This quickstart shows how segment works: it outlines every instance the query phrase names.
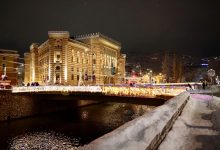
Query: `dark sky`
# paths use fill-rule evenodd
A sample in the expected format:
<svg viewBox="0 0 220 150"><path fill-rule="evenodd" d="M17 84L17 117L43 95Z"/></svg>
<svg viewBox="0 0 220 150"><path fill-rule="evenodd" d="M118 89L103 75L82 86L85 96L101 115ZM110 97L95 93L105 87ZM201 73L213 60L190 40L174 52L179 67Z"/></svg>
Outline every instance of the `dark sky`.
<svg viewBox="0 0 220 150"><path fill-rule="evenodd" d="M31 43L36 42L41 43L47 40L47 30L66 30L70 32L72 36L77 35L95 32L100 32L122 43L122 48L124 53L135 52L142 52L147 53L156 51L173 50L188 54L206 56L211 56L220 55L220 0L111 0L37 0L1 0L0 7L0 48L19 50L22 53L28 50Z"/></svg>

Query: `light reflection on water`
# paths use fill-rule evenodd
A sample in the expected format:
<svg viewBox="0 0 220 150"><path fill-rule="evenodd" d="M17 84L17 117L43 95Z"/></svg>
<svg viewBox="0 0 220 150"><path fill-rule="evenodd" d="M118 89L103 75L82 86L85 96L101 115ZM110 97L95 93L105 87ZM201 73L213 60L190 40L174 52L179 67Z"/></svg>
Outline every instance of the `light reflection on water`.
<svg viewBox="0 0 220 150"><path fill-rule="evenodd" d="M22 119L10 122L11 123L0 123L0 134L0 141L0 145L6 141L11 141L7 144L7 148L15 150L19 149L77 149L78 146L82 145L87 144L93 140L111 131L129 121L142 115L146 112L153 109L156 106L139 105L135 104L115 103L103 103L101 104L93 105L85 107L77 108L70 110L43 116ZM4 128L9 131L10 132L5 132Z"/></svg>
<svg viewBox="0 0 220 150"><path fill-rule="evenodd" d="M52 132L36 132L34 133L28 133L21 135L18 136L12 139L12 141L10 145L10 149L15 150L27 150L31 149L42 150L48 149L53 150L65 149L72 150L77 149L77 146L79 146L79 140L77 139L70 139L70 138L60 134Z"/></svg>

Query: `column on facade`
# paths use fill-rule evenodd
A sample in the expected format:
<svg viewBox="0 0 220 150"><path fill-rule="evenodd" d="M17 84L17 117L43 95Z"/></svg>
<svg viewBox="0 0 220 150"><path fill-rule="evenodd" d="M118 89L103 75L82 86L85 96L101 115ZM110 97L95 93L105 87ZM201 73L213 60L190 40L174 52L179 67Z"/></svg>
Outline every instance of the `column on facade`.
<svg viewBox="0 0 220 150"><path fill-rule="evenodd" d="M31 77L31 73L30 68L31 70L30 61L30 53L25 53L24 56L24 62L25 60L24 69L24 82L26 83L30 82Z"/></svg>
<svg viewBox="0 0 220 150"><path fill-rule="evenodd" d="M61 66L61 71L62 69L61 73L61 77L59 78L61 78L61 82L62 84L66 84L67 83L68 69L68 60L69 62L68 54L69 50L68 52L67 41L67 40L65 37L63 40L62 38L62 42L61 55L61 61L62 59Z"/></svg>
<svg viewBox="0 0 220 150"><path fill-rule="evenodd" d="M50 84L54 84L55 82L55 77L54 66L55 68L54 63L54 49L53 44L54 46L54 41L51 39L49 39L49 82Z"/></svg>
<svg viewBox="0 0 220 150"><path fill-rule="evenodd" d="M100 55L101 51L100 46L97 45L95 49L96 53L96 59L95 70L96 84L102 84L101 79L101 70L100 67L101 69L100 63L101 59Z"/></svg>
<svg viewBox="0 0 220 150"><path fill-rule="evenodd" d="M93 69L93 49L90 49L88 53L89 57L88 55L89 59L88 57L88 76L90 77L88 83L92 83L92 79Z"/></svg>

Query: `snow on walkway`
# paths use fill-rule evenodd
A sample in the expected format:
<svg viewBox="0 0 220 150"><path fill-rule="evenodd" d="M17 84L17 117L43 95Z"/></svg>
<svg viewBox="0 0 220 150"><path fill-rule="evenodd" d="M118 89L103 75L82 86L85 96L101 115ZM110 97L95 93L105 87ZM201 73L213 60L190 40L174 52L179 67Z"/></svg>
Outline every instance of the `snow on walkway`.
<svg viewBox="0 0 220 150"><path fill-rule="evenodd" d="M182 113L179 117L174 124L172 129L161 144L158 149L161 150L215 150L220 149L220 98L202 94L191 94L191 97L187 104Z"/></svg>

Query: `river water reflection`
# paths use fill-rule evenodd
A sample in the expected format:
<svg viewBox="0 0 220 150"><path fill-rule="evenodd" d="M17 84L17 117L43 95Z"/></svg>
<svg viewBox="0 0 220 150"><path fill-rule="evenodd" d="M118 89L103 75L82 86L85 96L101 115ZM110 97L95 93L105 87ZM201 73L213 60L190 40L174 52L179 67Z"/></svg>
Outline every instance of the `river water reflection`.
<svg viewBox="0 0 220 150"><path fill-rule="evenodd" d="M41 116L22 119L16 120L9 122L4 122L0 123L0 141L1 149L77 149L78 146L86 144L99 137L111 131L125 123L137 117L142 115L146 112L153 109L155 106L140 105L136 104L116 103L102 103L100 104L92 105L88 106L64 111L45 115Z"/></svg>

